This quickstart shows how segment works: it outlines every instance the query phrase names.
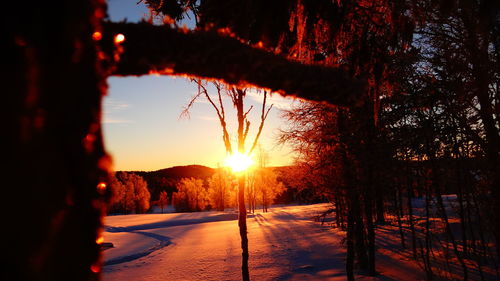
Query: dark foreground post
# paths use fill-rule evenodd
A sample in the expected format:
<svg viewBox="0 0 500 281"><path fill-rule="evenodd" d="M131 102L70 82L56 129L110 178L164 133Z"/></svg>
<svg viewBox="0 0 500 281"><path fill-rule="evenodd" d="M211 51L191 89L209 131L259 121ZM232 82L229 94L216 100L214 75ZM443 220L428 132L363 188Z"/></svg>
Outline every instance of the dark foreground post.
<svg viewBox="0 0 500 281"><path fill-rule="evenodd" d="M98 63L96 45L92 37L105 13L104 1L96 0L10 1L5 3L5 15L1 18L2 42L0 83L2 87L2 121L3 157L2 201L1 205L3 242L0 247L1 280L98 280L100 271L98 238L103 206L102 194L106 193L107 163L103 147L100 126L100 100L106 89L106 78Z"/></svg>

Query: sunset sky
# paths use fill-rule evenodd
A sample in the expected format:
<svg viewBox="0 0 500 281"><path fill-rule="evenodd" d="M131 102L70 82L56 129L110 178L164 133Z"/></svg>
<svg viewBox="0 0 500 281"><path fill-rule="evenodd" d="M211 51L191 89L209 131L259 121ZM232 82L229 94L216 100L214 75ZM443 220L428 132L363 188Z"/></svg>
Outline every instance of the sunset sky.
<svg viewBox="0 0 500 281"><path fill-rule="evenodd" d="M191 98L197 91L196 85L184 78L161 76L144 76L140 77L112 77L108 79L109 91L103 102L104 109L103 124L104 138L107 150L113 156L114 170L156 170L173 166L197 164L215 167L224 161L225 153L220 125L214 110L206 100L200 99L191 110L190 118L181 118L180 114ZM270 113L261 137L262 147L269 152L269 166L289 165L292 160L292 156L286 147L277 146L275 141L279 128L285 126L280 117L280 109L286 109L293 101L274 94L267 104L274 103L275 108ZM126 18L128 22L134 22L148 16L148 10L143 4L135 5L138 1L109 0L108 12L112 21L121 21ZM258 126L262 95L252 91L247 98L247 108L253 104L250 133L248 147ZM227 115L231 122L236 120L236 116L230 104L226 104L227 109L231 108ZM236 121L229 126L231 137L236 140ZM212 91L212 96L217 93Z"/></svg>

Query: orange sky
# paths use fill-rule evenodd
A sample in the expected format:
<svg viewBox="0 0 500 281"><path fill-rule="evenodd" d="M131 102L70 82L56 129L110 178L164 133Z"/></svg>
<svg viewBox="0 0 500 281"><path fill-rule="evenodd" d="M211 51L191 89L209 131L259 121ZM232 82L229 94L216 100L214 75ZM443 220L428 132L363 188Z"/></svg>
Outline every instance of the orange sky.
<svg viewBox="0 0 500 281"><path fill-rule="evenodd" d="M190 119L179 118L182 109L197 91L196 85L183 78L176 78L164 76L145 76L141 77L112 77L108 79L109 91L103 102L103 130L106 149L113 156L114 170L155 170L180 165L199 164L214 167L224 162L225 154L220 125L215 112L206 100L200 100L192 107ZM269 116L261 136L262 147L269 153L269 166L279 166L291 164L292 158L289 149L276 146L275 140L283 121L279 117L281 109L287 109L292 101L274 94L267 104L276 104ZM108 0L108 13L111 21L122 21L135 22L148 17L148 10L141 1ZM250 93L247 99L247 106L255 105L250 118L252 122L249 138L248 147L259 123L261 99L256 93ZM235 139L235 122L229 124L230 136ZM187 17L181 24L193 27L195 22ZM229 109L228 120L236 120L236 115ZM226 108L233 109L229 103Z"/></svg>
<svg viewBox="0 0 500 281"><path fill-rule="evenodd" d="M181 118L180 114L191 98L198 91L196 85L186 79L163 76L124 77L113 77L108 79L109 91L104 100L103 130L106 148L113 158L114 170L155 170L177 165L185 165L198 164L213 167L223 163L226 155L222 139L222 132L215 111L205 99L200 99L193 107L189 118ZM268 100L268 104L274 103L274 107L269 115L261 137L261 145L269 154L269 166L289 165L293 159L287 147L276 146L276 138L279 132L279 128L284 126L280 110L288 108L294 100L282 98L278 95L273 95ZM261 101L262 96L255 92L250 92L246 99L247 109L251 104L255 107L249 115L252 122L247 146L250 146L259 124ZM231 105L227 104L226 108L229 122L229 132L234 141L236 137L236 115Z"/></svg>

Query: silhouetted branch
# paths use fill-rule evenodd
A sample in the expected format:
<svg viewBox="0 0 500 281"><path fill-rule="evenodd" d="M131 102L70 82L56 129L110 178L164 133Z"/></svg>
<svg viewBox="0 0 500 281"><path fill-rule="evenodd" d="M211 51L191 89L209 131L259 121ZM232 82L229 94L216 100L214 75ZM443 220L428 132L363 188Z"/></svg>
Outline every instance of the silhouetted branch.
<svg viewBox="0 0 500 281"><path fill-rule="evenodd" d="M264 90L264 94L263 101L261 115L261 120L256 137L255 138L251 148L249 151L249 154L251 154L257 145L259 137L260 137L265 121L266 120L269 113L273 106L273 103L266 111L265 107L266 109L267 92L265 91Z"/></svg>
<svg viewBox="0 0 500 281"><path fill-rule="evenodd" d="M135 75L139 76L153 73L173 75L184 75L195 76L200 78L219 79L227 83L241 87L255 86L285 95L289 95L316 101L325 101L338 105L351 105L359 103L367 82L363 79L352 78L344 69L326 67L315 65L306 65L289 60L261 49L253 48L229 36L223 36L215 31L191 31L183 29L174 29L164 26L156 26L146 23L108 23L104 24L104 36L108 38L114 34L120 33L124 34L126 39L122 44L124 50L113 74L120 76Z"/></svg>
<svg viewBox="0 0 500 281"><path fill-rule="evenodd" d="M223 133L223 139L227 153L232 154L232 147L230 141L229 134L227 130L227 123L226 123L224 107L222 101L221 92L222 88L218 84L214 83L217 89L219 104L220 102L220 108L217 106L208 93L208 91L200 79L192 79L192 81L196 83L198 87L198 94L194 96L181 114L187 115L189 114L189 110L192 106L197 98L198 98L203 94L215 110L217 115L220 122Z"/></svg>

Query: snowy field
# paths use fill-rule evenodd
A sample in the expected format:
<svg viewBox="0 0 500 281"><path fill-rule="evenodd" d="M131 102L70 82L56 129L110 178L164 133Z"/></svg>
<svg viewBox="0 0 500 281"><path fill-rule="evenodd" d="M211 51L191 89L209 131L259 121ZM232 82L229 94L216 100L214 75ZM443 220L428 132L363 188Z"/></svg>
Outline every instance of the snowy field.
<svg viewBox="0 0 500 281"><path fill-rule="evenodd" d="M241 280L241 257L240 240L237 223L237 214L233 212L199 212L195 213L177 213L110 216L105 218L104 242L113 242L114 247L104 251L104 261L103 276L104 281L120 280ZM274 207L267 213L250 214L247 219L250 257L249 262L251 280L345 280L345 251L342 241L344 233L315 221L313 217L328 208L328 204L316 204L313 205ZM399 252L396 248L388 247L391 251L386 249L377 253L377 269L381 274L376 278L358 275L358 280L423 280L420 270L403 252ZM395 232L388 231L380 236L386 238L381 241L385 246L398 245Z"/></svg>

